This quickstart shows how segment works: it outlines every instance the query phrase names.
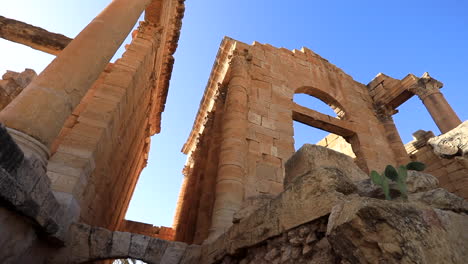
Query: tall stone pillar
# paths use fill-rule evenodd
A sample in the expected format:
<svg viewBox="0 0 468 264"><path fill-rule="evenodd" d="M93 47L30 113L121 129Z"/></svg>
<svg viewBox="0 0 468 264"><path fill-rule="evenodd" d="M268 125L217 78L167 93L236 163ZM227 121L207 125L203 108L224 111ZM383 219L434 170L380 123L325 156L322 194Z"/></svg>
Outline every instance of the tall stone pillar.
<svg viewBox="0 0 468 264"><path fill-rule="evenodd" d="M10 132L16 139L20 138L22 148L28 148L27 140L32 138L31 146L33 153L37 148L41 152L35 156L44 156L44 149L48 149L53 141L59 133L65 121L79 103L87 91L96 80L131 30L146 6L152 0L113 0L52 62L47 67L44 71L25 88L19 96L0 112L0 120L9 128Z"/></svg>
<svg viewBox="0 0 468 264"><path fill-rule="evenodd" d="M461 121L457 115L448 103L439 89L444 85L442 83L434 79L426 72L419 80L417 84L409 89L412 92L418 96L426 107L434 121L442 133L446 133L460 124L461 124Z"/></svg>
<svg viewBox="0 0 468 264"><path fill-rule="evenodd" d="M247 118L248 105L247 99L249 80L244 56L234 55L230 61L231 78L228 85L224 111L218 169L215 194L215 201L213 209L211 226L208 241L212 241L227 230L232 224L233 216L241 207L244 197L244 186L246 171L246 158L248 151L248 145L246 140L248 127Z"/></svg>
<svg viewBox="0 0 468 264"><path fill-rule="evenodd" d="M394 165L405 165L411 161L407 152L405 148L399 133L396 127L392 115L397 114L397 110L384 106L377 110L378 117L380 121L384 126L385 134L391 149L394 155L396 163L398 163Z"/></svg>

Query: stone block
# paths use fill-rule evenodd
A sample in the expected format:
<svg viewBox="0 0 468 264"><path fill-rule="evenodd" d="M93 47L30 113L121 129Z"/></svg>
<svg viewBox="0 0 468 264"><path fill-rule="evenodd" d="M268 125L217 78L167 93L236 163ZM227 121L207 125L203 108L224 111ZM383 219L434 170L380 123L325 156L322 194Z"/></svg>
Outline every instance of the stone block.
<svg viewBox="0 0 468 264"><path fill-rule="evenodd" d="M248 114L248 120L252 123L259 125L261 125L261 116L258 114L252 111L249 111Z"/></svg>
<svg viewBox="0 0 468 264"><path fill-rule="evenodd" d="M409 263L427 260L432 263L463 263L463 259L467 258L466 242L468 238L466 232L460 231L468 229L468 223L466 215L431 208L417 203L386 201L368 198L360 198L356 197L342 202L334 207L330 216L327 229L327 237L336 255L346 261L356 263L377 263L383 259L395 263ZM369 221L369 219L379 219L379 221Z"/></svg>
<svg viewBox="0 0 468 264"><path fill-rule="evenodd" d="M200 263L201 255L201 246L192 244L194 245L189 245L186 250L185 253L180 262L180 264L189 264Z"/></svg>
<svg viewBox="0 0 468 264"><path fill-rule="evenodd" d="M90 260L90 247L89 238L90 240L91 226L84 224L73 224L70 228L70 232L69 236L70 238L68 247L70 248L69 256L69 263L80 263L85 262Z"/></svg>
<svg viewBox="0 0 468 264"><path fill-rule="evenodd" d="M0 168L0 196L1 198L9 203L14 206L18 206L22 205L25 201L26 195L16 183L9 173L2 168Z"/></svg>
<svg viewBox="0 0 468 264"><path fill-rule="evenodd" d="M94 259L100 259L105 258L110 255L112 249L113 243L113 235L110 230L98 227L92 227L90 231L90 241L89 239L90 247L90 257Z"/></svg>
<svg viewBox="0 0 468 264"><path fill-rule="evenodd" d="M165 251L160 263L163 264L176 264L180 263L181 260L184 255L185 251L187 248L187 244L180 242L170 242L168 246Z"/></svg>
<svg viewBox="0 0 468 264"><path fill-rule="evenodd" d="M147 262L152 263L161 263L162 258L170 242L158 238L152 237L150 239L143 259Z"/></svg>
<svg viewBox="0 0 468 264"><path fill-rule="evenodd" d="M61 210L61 207L54 196L50 190L43 201L40 205L40 210L36 218L35 218L38 223L42 227L46 234L52 235L56 233L59 228L58 223L56 217L57 213Z"/></svg>
<svg viewBox="0 0 468 264"><path fill-rule="evenodd" d="M269 129L274 130L276 129L275 122L274 120L266 118L267 117L262 117L261 122L261 126L262 126Z"/></svg>
<svg viewBox="0 0 468 264"><path fill-rule="evenodd" d="M369 178L354 162L352 158L348 156L321 146L305 144L286 162L285 188L287 188L294 179L311 171L317 168L324 167L330 167L339 169L342 173L352 180L360 180Z"/></svg>
<svg viewBox="0 0 468 264"><path fill-rule="evenodd" d="M129 257L133 258L140 259L144 256L150 239L150 237L138 234L132 234L131 237L131 241L129 249Z"/></svg>
<svg viewBox="0 0 468 264"><path fill-rule="evenodd" d="M21 186L25 193L30 193L36 184L39 179L39 178L32 166L29 159L24 159L21 164L17 169L15 172L15 177L17 181L18 186Z"/></svg>

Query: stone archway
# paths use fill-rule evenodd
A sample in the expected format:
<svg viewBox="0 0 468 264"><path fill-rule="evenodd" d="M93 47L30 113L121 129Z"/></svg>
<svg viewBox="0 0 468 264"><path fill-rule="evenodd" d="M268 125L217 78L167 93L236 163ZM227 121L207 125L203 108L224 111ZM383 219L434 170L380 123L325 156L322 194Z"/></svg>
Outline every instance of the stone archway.
<svg viewBox="0 0 468 264"><path fill-rule="evenodd" d="M105 260L124 259L129 258L139 260L149 264L184 264L197 263L200 253L200 246L196 245L188 245L181 242L169 241L153 237L132 233L115 231L111 231L104 228L96 227L81 223L71 225L69 240L66 245L55 258L51 260L51 263L67 263L72 264L89 263L94 261Z"/></svg>

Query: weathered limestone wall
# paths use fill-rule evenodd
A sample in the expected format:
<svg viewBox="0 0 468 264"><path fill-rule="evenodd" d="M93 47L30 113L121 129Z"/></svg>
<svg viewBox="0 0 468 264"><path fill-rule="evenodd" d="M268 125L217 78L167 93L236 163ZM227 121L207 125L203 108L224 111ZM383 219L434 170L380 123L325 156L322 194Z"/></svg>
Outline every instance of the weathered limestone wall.
<svg viewBox="0 0 468 264"><path fill-rule="evenodd" d="M356 157L352 149L352 147L343 137L333 134L330 134L315 144L317 145L329 148L339 152L347 155L353 158L355 158Z"/></svg>
<svg viewBox="0 0 468 264"><path fill-rule="evenodd" d="M272 197L283 191L284 165L294 151L294 141L293 120L325 130L345 138L350 142L351 148L345 151L355 154L357 164L365 171L372 169L382 170L388 164L397 164L399 159L393 151L381 152L376 149L391 149L391 142L385 132L387 127L375 110L374 103L366 86L355 81L338 68L308 49L291 51L257 43L249 45L227 38L222 43L215 63L190 136L182 151L189 155L185 171L185 178L179 199L178 210L175 218L176 240L199 243L207 238L207 234L217 232L231 225L234 214L239 211L246 212L260 205L265 198ZM334 118L296 104L293 100L294 93L304 93L318 98L331 106L337 113L339 118ZM214 141L219 135L220 161L209 162L212 169L207 169L207 157L211 157ZM341 148L345 146L336 139L322 144ZM221 121L219 134L211 128L213 119ZM215 190L215 200L211 197L200 203L200 197ZM219 117L219 100L225 101L223 108L223 117ZM206 220L211 213L211 221ZM211 210L208 214L202 211Z"/></svg>
<svg viewBox="0 0 468 264"><path fill-rule="evenodd" d="M405 147L413 161L419 161L425 163L427 166L425 172L432 174L438 178L440 186L468 200L468 163L466 159L458 158L454 158L450 159L442 158L435 154L433 148L426 142L434 136L433 132L419 130L413 134L414 140L406 144Z"/></svg>
<svg viewBox="0 0 468 264"><path fill-rule="evenodd" d="M132 221L128 220L124 220L121 224L118 231L122 231L139 234L146 235L146 236L158 238L166 240L174 240L174 231L172 228L161 226L161 227L139 222Z"/></svg>

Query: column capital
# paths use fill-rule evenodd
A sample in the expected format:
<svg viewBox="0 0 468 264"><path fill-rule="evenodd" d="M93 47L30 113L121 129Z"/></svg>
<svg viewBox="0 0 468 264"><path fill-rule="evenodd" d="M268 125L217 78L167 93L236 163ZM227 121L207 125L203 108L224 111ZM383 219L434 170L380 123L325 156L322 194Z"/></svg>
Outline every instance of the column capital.
<svg viewBox="0 0 468 264"><path fill-rule="evenodd" d="M251 61L252 59L252 55L247 52L243 54L236 50L234 50L232 54L228 56L229 60L229 64L231 69L231 78L238 77L247 77L248 73L246 68L247 64L247 61Z"/></svg>
<svg viewBox="0 0 468 264"><path fill-rule="evenodd" d="M425 72L422 77L418 80L416 84L408 88L409 91L419 96L421 100L423 100L428 96L436 93L440 93L439 89L443 87L443 83L431 77L428 72Z"/></svg>

